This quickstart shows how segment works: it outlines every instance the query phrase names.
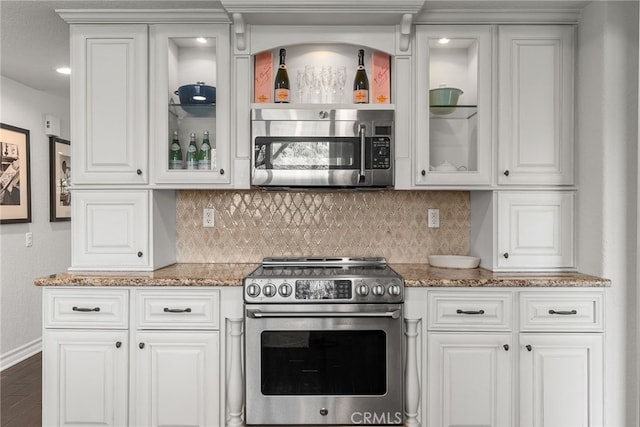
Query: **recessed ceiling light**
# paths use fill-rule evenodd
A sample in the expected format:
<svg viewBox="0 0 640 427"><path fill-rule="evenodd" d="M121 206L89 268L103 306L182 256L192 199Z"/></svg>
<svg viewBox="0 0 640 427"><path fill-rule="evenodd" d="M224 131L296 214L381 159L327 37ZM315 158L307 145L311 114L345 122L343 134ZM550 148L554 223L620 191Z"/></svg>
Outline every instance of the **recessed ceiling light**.
<svg viewBox="0 0 640 427"><path fill-rule="evenodd" d="M207 39L203 37L199 37L195 40L198 40L196 41L203 44L207 43Z"/></svg>
<svg viewBox="0 0 640 427"><path fill-rule="evenodd" d="M439 44L448 44L450 41L451 40L445 37L442 38L441 37L438 41Z"/></svg>
<svg viewBox="0 0 640 427"><path fill-rule="evenodd" d="M56 70L58 73L67 75L71 74L71 69L68 67L59 67L61 68L57 68Z"/></svg>

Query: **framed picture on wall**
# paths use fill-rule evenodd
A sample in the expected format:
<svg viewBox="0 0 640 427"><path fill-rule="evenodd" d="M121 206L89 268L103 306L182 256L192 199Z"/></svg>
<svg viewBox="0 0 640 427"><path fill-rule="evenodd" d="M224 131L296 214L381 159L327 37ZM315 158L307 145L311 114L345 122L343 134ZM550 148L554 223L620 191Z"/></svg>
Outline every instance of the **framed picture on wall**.
<svg viewBox="0 0 640 427"><path fill-rule="evenodd" d="M65 140L57 137L50 137L50 222L63 221L69 221L71 218L71 193L69 189L71 176L71 168L70 141Z"/></svg>
<svg viewBox="0 0 640 427"><path fill-rule="evenodd" d="M30 174L30 134L28 130L5 124L0 122L0 156L1 160L0 175L0 223L27 223L31 221Z"/></svg>

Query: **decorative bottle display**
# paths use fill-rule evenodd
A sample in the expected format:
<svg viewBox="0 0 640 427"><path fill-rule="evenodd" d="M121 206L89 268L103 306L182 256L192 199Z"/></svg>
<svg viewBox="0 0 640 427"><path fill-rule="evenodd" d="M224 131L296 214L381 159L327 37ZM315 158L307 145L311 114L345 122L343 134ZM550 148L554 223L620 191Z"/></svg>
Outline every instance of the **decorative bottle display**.
<svg viewBox="0 0 640 427"><path fill-rule="evenodd" d="M193 170L198 169L198 157L195 132L190 134L190 142L187 150L186 165L186 169Z"/></svg>
<svg viewBox="0 0 640 427"><path fill-rule="evenodd" d="M280 58L279 67L275 77L274 92L274 103L290 103L290 84L287 70L285 62L286 49L280 49Z"/></svg>
<svg viewBox="0 0 640 427"><path fill-rule="evenodd" d="M364 50L361 48L358 52L358 66L355 75L353 86L353 102L357 104L362 104L369 103L369 83L365 69L364 64Z"/></svg>
<svg viewBox="0 0 640 427"><path fill-rule="evenodd" d="M169 150L169 169L183 169L183 160L181 147L179 142L178 133L177 131L174 131L172 139Z"/></svg>
<svg viewBox="0 0 640 427"><path fill-rule="evenodd" d="M202 143L200 149L198 153L198 165L200 170L211 170L211 146L209 136L209 131L204 131Z"/></svg>

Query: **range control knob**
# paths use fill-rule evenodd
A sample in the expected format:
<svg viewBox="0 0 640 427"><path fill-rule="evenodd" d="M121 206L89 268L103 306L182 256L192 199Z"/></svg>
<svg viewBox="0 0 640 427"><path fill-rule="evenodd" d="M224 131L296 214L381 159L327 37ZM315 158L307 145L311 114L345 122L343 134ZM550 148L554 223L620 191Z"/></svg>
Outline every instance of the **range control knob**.
<svg viewBox="0 0 640 427"><path fill-rule="evenodd" d="M260 293L260 286L255 283L250 283L252 284L248 285L246 291L248 296L256 298Z"/></svg>
<svg viewBox="0 0 640 427"><path fill-rule="evenodd" d="M276 288L273 284L269 283L263 287L263 294L267 297L273 297L276 293Z"/></svg>
<svg viewBox="0 0 640 427"><path fill-rule="evenodd" d="M377 284L379 285L374 286L372 290L372 292L374 295L379 297L384 295L385 293L385 289L383 285Z"/></svg>
<svg viewBox="0 0 640 427"><path fill-rule="evenodd" d="M365 284L361 284L356 287L356 294L363 297L368 295L369 293L369 287Z"/></svg>
<svg viewBox="0 0 640 427"><path fill-rule="evenodd" d="M388 291L390 295L395 296L400 296L401 292L401 287L398 285L393 285L391 286L390 286Z"/></svg>
<svg viewBox="0 0 640 427"><path fill-rule="evenodd" d="M280 285L278 289L278 293L283 297L289 297L292 293L292 287L291 285L287 283L284 283Z"/></svg>

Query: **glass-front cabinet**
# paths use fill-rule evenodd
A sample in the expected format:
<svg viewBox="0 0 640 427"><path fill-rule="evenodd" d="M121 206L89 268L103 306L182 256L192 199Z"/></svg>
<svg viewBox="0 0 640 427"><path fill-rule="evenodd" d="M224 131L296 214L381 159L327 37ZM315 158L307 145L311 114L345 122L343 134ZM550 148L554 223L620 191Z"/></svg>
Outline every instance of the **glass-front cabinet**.
<svg viewBox="0 0 640 427"><path fill-rule="evenodd" d="M414 99L416 103L414 165L415 185L489 185L491 181L491 164L492 154L491 131L492 85L491 68L491 27L465 26L439 26L423 25L416 28L416 75Z"/></svg>
<svg viewBox="0 0 640 427"><path fill-rule="evenodd" d="M150 26L150 92L151 126L149 150L152 158L154 183L204 187L230 183L229 162L229 85L230 79L229 26L224 24L159 24Z"/></svg>

